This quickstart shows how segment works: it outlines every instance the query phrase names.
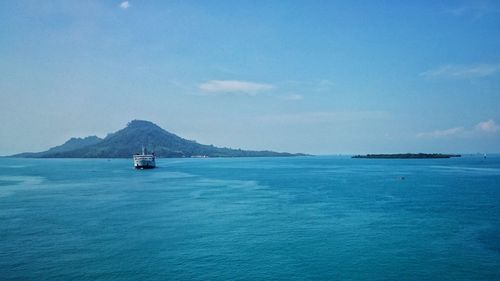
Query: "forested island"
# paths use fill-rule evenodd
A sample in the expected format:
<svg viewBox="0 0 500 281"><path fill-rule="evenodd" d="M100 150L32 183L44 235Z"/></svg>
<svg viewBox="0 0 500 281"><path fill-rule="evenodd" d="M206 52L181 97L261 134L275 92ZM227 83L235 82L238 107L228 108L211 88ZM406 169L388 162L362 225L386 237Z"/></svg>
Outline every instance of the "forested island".
<svg viewBox="0 0 500 281"><path fill-rule="evenodd" d="M429 159L444 158L461 157L461 155L459 154L448 154L434 153L430 154L426 153L407 153L403 154L376 154L358 155L352 156L352 158L356 158L377 159Z"/></svg>
<svg viewBox="0 0 500 281"><path fill-rule="evenodd" d="M152 122L141 120L133 120L127 124L125 128L113 133L109 134L103 139L96 136L91 136L83 138L72 138L63 144L42 152L16 154L11 157L40 158L129 158L134 154L140 152L143 146L149 151L154 152L157 157L240 157L278 157L303 156L306 154L268 151L269 150L259 151L237 149L201 144L195 141L182 138L161 128Z"/></svg>

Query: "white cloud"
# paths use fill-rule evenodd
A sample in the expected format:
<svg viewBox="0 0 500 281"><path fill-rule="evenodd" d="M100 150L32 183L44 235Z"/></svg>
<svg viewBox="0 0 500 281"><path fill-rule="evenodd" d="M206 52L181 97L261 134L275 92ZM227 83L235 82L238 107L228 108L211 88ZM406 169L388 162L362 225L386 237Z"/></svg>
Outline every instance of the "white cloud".
<svg viewBox="0 0 500 281"><path fill-rule="evenodd" d="M200 90L206 93L211 93L215 94L220 93L239 93L243 94L254 95L259 92L271 90L275 87L270 84L258 83L245 81L231 80L211 80L206 82L199 85Z"/></svg>
<svg viewBox="0 0 500 281"><path fill-rule="evenodd" d="M477 131L478 130L484 132L492 133L500 131L500 126L496 124L494 120L491 119L489 120L478 123L475 127Z"/></svg>
<svg viewBox="0 0 500 281"><path fill-rule="evenodd" d="M468 138L473 137L478 137L485 133L493 133L500 132L500 125L497 125L494 120L490 119L490 120L480 122L472 128L467 129L463 127L457 127L441 130L437 130L430 132L426 132L417 134L417 137L422 138L436 138L459 137L464 137Z"/></svg>
<svg viewBox="0 0 500 281"><path fill-rule="evenodd" d="M447 78L466 79L489 76L494 74L500 70L500 64L484 64L466 65L462 65L448 64L420 73L420 77L421 76L428 78Z"/></svg>
<svg viewBox="0 0 500 281"><path fill-rule="evenodd" d="M302 100L303 98L303 96L299 94L291 94L289 95L284 97L285 100L294 101Z"/></svg>
<svg viewBox="0 0 500 281"><path fill-rule="evenodd" d="M125 2L121 2L119 6L119 7L123 9L127 9L131 6L129 2L130 1L123 1Z"/></svg>
<svg viewBox="0 0 500 281"><path fill-rule="evenodd" d="M450 137L457 136L461 134L465 131L464 127L453 127L455 128L451 128L443 130L437 130L430 132L426 132L417 134L417 137L422 138L437 138Z"/></svg>

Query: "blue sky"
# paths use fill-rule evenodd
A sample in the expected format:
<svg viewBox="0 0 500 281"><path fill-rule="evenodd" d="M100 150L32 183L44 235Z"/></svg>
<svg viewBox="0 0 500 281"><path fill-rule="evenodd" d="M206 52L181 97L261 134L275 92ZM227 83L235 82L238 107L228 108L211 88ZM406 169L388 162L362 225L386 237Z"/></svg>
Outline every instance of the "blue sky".
<svg viewBox="0 0 500 281"><path fill-rule="evenodd" d="M181 136L208 144L248 149L263 149L320 154L392 152L500 152L500 1L172 1L90 1L0 1L0 146L0 155L29 151L40 151L61 143L70 137L93 135L104 136L123 127L131 119L147 119Z"/></svg>

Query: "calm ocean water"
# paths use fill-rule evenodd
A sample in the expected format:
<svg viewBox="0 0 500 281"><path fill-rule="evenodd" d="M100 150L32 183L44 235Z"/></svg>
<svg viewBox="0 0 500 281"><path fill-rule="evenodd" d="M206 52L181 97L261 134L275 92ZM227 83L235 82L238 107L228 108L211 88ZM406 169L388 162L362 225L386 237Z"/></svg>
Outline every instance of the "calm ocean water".
<svg viewBox="0 0 500 281"><path fill-rule="evenodd" d="M159 159L159 169L139 171L133 170L131 159L92 160L72 159L18 159L0 158L0 280L500 280L500 157L466 157L450 159L415 160L385 160L351 159L347 157L299 157L295 158Z"/></svg>

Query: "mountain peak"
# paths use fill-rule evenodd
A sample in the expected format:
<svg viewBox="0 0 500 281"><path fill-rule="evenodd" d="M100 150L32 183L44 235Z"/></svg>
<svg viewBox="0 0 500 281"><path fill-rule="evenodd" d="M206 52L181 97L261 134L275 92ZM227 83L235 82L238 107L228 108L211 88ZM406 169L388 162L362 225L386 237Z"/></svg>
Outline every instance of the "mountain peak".
<svg viewBox="0 0 500 281"><path fill-rule="evenodd" d="M159 126L154 123L149 121L143 120L133 119L135 120L130 121L127 125L127 127L131 128L136 127L155 127L160 128Z"/></svg>

